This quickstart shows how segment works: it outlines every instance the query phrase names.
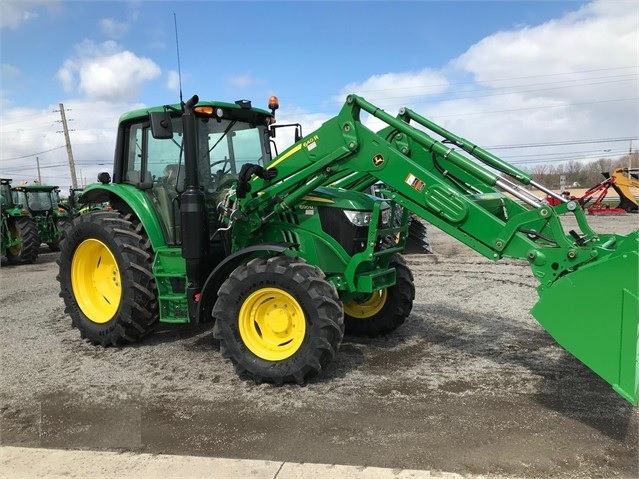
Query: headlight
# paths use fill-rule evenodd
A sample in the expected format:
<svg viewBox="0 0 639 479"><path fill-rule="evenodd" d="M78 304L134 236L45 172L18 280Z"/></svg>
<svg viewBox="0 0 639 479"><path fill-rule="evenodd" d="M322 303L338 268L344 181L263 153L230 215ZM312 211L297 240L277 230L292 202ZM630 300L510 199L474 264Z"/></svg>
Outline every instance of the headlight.
<svg viewBox="0 0 639 479"><path fill-rule="evenodd" d="M390 222L391 212L391 208L389 207L381 212L381 222L384 227L385 227L389 226Z"/></svg>
<svg viewBox="0 0 639 479"><path fill-rule="evenodd" d="M371 221L372 216L372 212L367 211L343 210L346 216L350 222L356 226L360 227L365 226L369 226Z"/></svg>

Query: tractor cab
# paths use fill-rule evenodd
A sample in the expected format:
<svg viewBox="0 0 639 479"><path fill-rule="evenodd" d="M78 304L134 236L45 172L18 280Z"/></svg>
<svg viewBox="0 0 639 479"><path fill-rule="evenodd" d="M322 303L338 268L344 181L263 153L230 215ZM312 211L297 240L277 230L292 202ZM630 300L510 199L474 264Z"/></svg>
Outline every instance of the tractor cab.
<svg viewBox="0 0 639 479"><path fill-rule="evenodd" d="M35 216L44 216L55 207L57 208L57 203L52 192L55 187L35 185L22 185L13 187L12 192L15 204L21 204Z"/></svg>
<svg viewBox="0 0 639 479"><path fill-rule="evenodd" d="M252 108L249 101L239 101L235 103L221 103L201 102L195 109L197 159L194 165L185 163L183 117L179 105L130 112L121 118L120 123L113 183L134 188L145 196L160 224L164 243L171 245L181 245L181 196L186 189L190 169L192 182L203 193L208 214L209 232L219 228L216 211L227 190L236 180L244 164L265 164L271 160L270 140L268 127L273 117L266 111ZM120 193L106 194L91 193L81 198L92 203L111 201L121 206Z"/></svg>
<svg viewBox="0 0 639 479"><path fill-rule="evenodd" d="M8 208L12 207L13 203L11 193L11 189L10 180L2 179L0 181L0 204L3 211Z"/></svg>
<svg viewBox="0 0 639 479"><path fill-rule="evenodd" d="M68 226L70 222L70 217L69 213L60 203L59 186L33 184L31 185L20 185L12 187L12 192L13 202L28 210L35 221L41 241L47 244L54 251L58 251L60 238L64 228Z"/></svg>

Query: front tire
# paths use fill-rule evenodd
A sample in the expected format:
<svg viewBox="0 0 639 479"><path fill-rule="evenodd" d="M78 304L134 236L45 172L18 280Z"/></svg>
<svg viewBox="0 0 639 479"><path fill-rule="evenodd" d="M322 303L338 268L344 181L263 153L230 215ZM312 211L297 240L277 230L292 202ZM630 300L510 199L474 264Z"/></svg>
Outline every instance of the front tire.
<svg viewBox="0 0 639 479"><path fill-rule="evenodd" d="M94 343L104 346L136 341L149 334L157 323L159 315L156 284L151 270L153 257L150 242L138 222L116 212L97 211L85 214L77 218L63 236L60 246L61 252L58 260L59 272L57 278L61 287L60 297L64 300L65 310L71 317L73 326L79 329L82 337Z"/></svg>
<svg viewBox="0 0 639 479"><path fill-rule="evenodd" d="M17 245L7 249L6 256L10 264L29 264L34 263L38 256L41 241L39 236L36 223L29 217L18 217L13 220L9 227L10 233L13 238L18 238L22 241Z"/></svg>
<svg viewBox="0 0 639 479"><path fill-rule="evenodd" d="M220 349L223 356L230 359L240 377L251 379L258 383L267 382L278 384L293 382L300 384L315 376L333 360L344 334L343 311L335 287L325 280L322 271L298 259L286 256L258 257L237 268L222 285L212 314L215 318L214 337L220 341Z"/></svg>
<svg viewBox="0 0 639 479"><path fill-rule="evenodd" d="M346 334L357 336L368 336L373 337L390 333L402 325L410 314L415 296L414 278L411 271L401 256L396 254L392 257L389 266L396 268L396 285L358 299L354 299L344 304L344 310Z"/></svg>

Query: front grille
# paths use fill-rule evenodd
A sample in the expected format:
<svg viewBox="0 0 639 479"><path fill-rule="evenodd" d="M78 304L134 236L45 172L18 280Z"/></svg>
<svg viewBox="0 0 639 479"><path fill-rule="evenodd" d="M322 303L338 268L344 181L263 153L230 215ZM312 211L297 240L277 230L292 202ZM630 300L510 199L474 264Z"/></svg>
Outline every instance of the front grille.
<svg viewBox="0 0 639 479"><path fill-rule="evenodd" d="M297 234L294 228L289 229L283 229L282 232L284 242L292 243L299 246L299 239ZM284 213L279 215L279 218L282 223L289 223L293 225L299 225L298 219L296 215L289 213Z"/></svg>
<svg viewBox="0 0 639 479"><path fill-rule="evenodd" d="M341 209L329 207L318 207L322 230L339 242L346 252L351 256L364 250L368 239L368 227L363 226L361 227L356 226L349 221Z"/></svg>

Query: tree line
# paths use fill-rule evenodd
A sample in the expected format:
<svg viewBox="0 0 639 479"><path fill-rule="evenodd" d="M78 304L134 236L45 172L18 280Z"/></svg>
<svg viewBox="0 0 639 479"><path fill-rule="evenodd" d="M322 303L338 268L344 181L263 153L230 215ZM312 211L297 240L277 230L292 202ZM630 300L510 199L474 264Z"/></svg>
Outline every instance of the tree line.
<svg viewBox="0 0 639 479"><path fill-rule="evenodd" d="M605 179L602 173L607 172L611 173L618 168L628 168L630 163L633 169L639 167L639 150L615 159L607 158L602 158L588 162L572 160L563 163L555 164L540 164L522 169L528 173L539 183L556 190L560 190L560 179L561 175L565 175L565 189L570 191L570 188L589 188L595 186Z"/></svg>

